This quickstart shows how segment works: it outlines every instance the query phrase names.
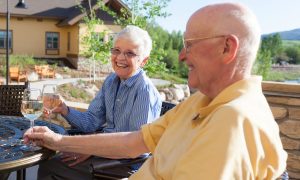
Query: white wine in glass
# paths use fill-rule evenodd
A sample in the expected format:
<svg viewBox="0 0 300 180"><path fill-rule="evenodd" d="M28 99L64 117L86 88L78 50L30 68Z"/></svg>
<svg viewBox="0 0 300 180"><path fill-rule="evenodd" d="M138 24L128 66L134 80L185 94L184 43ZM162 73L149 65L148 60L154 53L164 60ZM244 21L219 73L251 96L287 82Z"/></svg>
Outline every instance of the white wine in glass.
<svg viewBox="0 0 300 180"><path fill-rule="evenodd" d="M28 89L25 89L22 101L21 110L22 113L24 117L30 121L30 127L31 129L34 125L34 121L39 117L40 117L43 111L43 104L41 96L41 91L38 89L26 88ZM31 142L28 146L28 149L25 150L34 151L40 149L32 144Z"/></svg>

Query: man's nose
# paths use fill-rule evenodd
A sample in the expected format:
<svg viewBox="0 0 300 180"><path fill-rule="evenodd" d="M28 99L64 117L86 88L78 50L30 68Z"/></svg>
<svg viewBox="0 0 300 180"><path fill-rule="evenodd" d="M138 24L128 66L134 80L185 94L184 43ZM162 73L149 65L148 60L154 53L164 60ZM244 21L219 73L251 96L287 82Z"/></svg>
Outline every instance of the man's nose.
<svg viewBox="0 0 300 180"><path fill-rule="evenodd" d="M186 57L186 52L185 48L182 48L179 54L179 61L185 61Z"/></svg>

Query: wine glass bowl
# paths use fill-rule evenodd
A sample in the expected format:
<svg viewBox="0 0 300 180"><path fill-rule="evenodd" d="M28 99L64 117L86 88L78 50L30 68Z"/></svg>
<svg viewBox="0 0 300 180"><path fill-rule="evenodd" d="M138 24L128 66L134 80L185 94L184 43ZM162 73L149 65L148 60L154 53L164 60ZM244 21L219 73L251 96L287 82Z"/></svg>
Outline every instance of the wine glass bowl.
<svg viewBox="0 0 300 180"><path fill-rule="evenodd" d="M43 111L43 104L41 91L39 89L27 88L24 92L21 107L21 112L26 119L30 121L30 128L33 128L34 124L34 120L35 120L39 117L40 117ZM27 146L29 147L24 146L24 150L26 148L31 151L38 150L38 147L32 145L34 144L31 143Z"/></svg>
<svg viewBox="0 0 300 180"><path fill-rule="evenodd" d="M41 96L41 91L38 89L25 89L22 101L21 110L22 113L24 117L32 122L29 127L33 127L33 123L37 118L41 116L43 109L43 104Z"/></svg>
<svg viewBox="0 0 300 180"><path fill-rule="evenodd" d="M43 95L43 99L44 109L46 112L46 113L50 115L55 108L60 104L60 99L59 95L55 94L50 94L46 93L44 94Z"/></svg>
<svg viewBox="0 0 300 180"><path fill-rule="evenodd" d="M55 108L59 107L58 106L61 102L59 94L57 92L57 86L53 84L47 84L43 86L42 96L43 96L44 113L47 119L48 117L49 121L51 121L51 117L50 116Z"/></svg>

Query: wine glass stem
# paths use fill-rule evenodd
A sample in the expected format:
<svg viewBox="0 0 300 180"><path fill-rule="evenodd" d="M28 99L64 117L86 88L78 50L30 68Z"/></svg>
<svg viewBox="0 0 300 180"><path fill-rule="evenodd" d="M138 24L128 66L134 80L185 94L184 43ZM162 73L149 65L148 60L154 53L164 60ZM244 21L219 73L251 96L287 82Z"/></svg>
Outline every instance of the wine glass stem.
<svg viewBox="0 0 300 180"><path fill-rule="evenodd" d="M34 120L30 120L30 128L33 128L34 126ZM33 132L33 129L32 130Z"/></svg>
<svg viewBox="0 0 300 180"><path fill-rule="evenodd" d="M49 110L48 113L47 118L50 123L51 123L52 119L50 116L51 116L52 112L52 110Z"/></svg>
<svg viewBox="0 0 300 180"><path fill-rule="evenodd" d="M30 119L30 128L32 128L31 130L32 134L34 131L33 126L34 128L34 120ZM29 147L34 148L35 146L32 140L31 142L30 140Z"/></svg>

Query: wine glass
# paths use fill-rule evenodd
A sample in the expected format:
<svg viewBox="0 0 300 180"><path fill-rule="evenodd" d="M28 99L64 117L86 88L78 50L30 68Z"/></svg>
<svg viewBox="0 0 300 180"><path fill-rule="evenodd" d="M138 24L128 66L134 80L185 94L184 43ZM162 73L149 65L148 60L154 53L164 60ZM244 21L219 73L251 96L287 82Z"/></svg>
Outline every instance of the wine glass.
<svg viewBox="0 0 300 180"><path fill-rule="evenodd" d="M51 117L50 117L54 109L57 108L61 101L60 102L60 97L58 93L57 92L57 86L54 84L46 84L43 86L42 95L43 99L44 111L45 114L47 119L51 122Z"/></svg>
<svg viewBox="0 0 300 180"><path fill-rule="evenodd" d="M21 111L24 117L30 121L30 128L33 128L34 124L34 120L35 120L39 117L40 117L43 111L43 104L41 96L42 95L40 90L38 89L30 88L26 88L24 92L21 107ZM26 148L26 144L23 148L24 150L33 151L41 149L36 146L34 146L31 142Z"/></svg>

